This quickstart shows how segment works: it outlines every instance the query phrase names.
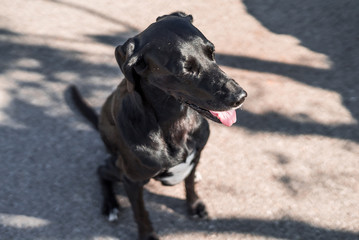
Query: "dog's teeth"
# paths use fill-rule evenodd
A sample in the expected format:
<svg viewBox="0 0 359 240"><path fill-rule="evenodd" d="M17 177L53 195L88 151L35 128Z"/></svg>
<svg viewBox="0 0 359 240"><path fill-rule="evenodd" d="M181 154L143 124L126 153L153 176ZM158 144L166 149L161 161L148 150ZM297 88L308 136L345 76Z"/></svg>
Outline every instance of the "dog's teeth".
<svg viewBox="0 0 359 240"><path fill-rule="evenodd" d="M108 217L108 220L111 222L118 220L118 216L119 210L115 208L113 209L112 209Z"/></svg>

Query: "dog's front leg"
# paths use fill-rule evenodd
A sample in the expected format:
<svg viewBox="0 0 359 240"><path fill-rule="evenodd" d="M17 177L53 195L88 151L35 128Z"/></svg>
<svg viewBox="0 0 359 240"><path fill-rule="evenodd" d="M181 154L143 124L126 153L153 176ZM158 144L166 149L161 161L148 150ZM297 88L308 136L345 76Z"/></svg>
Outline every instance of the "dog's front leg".
<svg viewBox="0 0 359 240"><path fill-rule="evenodd" d="M195 190L195 178L196 168L198 164L200 156L200 154L198 154L198 155L194 161L195 165L191 172L187 177L185 180L186 200L189 212L191 216L198 217L204 219L208 217L208 213L205 205L202 201L198 196Z"/></svg>
<svg viewBox="0 0 359 240"><path fill-rule="evenodd" d="M101 185L102 192L103 196L103 200L102 213L107 216L109 221L114 221L118 219L118 215L120 210L120 206L116 199L115 193L113 188L115 183L121 181L121 172L115 167L114 163L116 160L116 156L112 156L106 160L106 164L99 166L97 171Z"/></svg>
<svg viewBox="0 0 359 240"><path fill-rule="evenodd" d="M141 240L158 240L158 237L154 231L151 223L149 217L147 210L145 209L143 197L143 190L144 182L134 182L125 177L124 177L123 181L125 190L128 196L133 212L136 223L137 222L139 238Z"/></svg>

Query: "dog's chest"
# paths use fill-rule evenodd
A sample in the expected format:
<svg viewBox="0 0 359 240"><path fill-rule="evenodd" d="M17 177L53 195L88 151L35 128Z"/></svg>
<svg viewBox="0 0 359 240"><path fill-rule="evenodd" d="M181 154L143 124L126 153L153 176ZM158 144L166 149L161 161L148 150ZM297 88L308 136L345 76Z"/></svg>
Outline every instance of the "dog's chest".
<svg viewBox="0 0 359 240"><path fill-rule="evenodd" d="M189 175L193 168L195 164L194 165L195 152L193 152L186 158L185 162L179 164L171 168L170 168L156 177L155 179L160 181L165 185L175 185L181 182L182 181Z"/></svg>

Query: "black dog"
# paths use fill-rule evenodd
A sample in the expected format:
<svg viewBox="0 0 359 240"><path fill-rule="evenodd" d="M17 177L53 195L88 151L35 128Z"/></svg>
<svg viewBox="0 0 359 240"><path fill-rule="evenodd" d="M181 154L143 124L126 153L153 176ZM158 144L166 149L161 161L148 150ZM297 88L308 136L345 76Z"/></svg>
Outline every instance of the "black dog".
<svg viewBox="0 0 359 240"><path fill-rule="evenodd" d="M195 171L202 151L209 137L209 124L203 116L217 122L230 126L236 121L235 110L241 106L247 94L235 81L227 76L217 65L214 58L214 45L196 28L192 24L192 16L179 12L160 17L144 31L116 48L115 53L116 59L125 77L116 90L109 96L102 109L100 117L83 101L76 88L72 87L72 96L78 108L99 130L106 146L113 157L104 165L98 168L104 198L103 211L111 220L115 220L119 211L119 206L113 191L113 183L121 181L129 198L137 224L140 239L158 239L154 231L143 201L143 186L152 178L160 181L165 185L173 185L185 180L186 198L190 214L203 218L207 217L206 207L196 194L194 183Z"/></svg>

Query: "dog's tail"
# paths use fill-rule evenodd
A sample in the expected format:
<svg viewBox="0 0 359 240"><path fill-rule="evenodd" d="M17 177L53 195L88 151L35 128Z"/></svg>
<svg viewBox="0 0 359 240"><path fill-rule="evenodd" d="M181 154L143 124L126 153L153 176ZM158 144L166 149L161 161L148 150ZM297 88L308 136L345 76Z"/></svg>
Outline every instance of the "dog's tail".
<svg viewBox="0 0 359 240"><path fill-rule="evenodd" d="M98 130L98 125L99 119L98 115L95 111L82 97L76 86L72 85L69 88L71 96L74 102L76 107L81 113L84 116L89 120L96 130Z"/></svg>

